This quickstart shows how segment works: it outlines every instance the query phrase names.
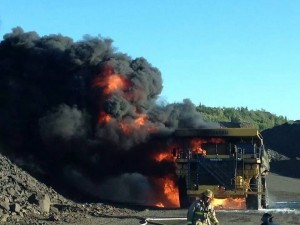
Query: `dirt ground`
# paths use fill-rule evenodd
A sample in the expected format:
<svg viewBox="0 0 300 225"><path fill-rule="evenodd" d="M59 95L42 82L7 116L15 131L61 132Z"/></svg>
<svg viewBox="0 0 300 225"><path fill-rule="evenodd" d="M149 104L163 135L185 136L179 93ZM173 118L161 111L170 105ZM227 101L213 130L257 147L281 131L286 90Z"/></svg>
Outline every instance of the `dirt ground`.
<svg viewBox="0 0 300 225"><path fill-rule="evenodd" d="M70 224L80 225L81 224L86 225L107 224L130 225L140 224L149 224L182 225L186 224L185 216L186 214L186 210L144 210L135 214L124 216L112 216L90 217L78 220L71 223L61 222L53 222L48 224L59 224L63 225ZM242 224L246 225L261 224L260 220L263 213L268 212L273 214L275 222L281 225L289 224L300 225L300 210L286 209L278 210L280 209L267 209L269 210L251 211L239 211L235 210L229 211L217 211L217 216L220 222L220 225L238 225ZM149 219L148 223L147 223L142 219L147 219L148 217ZM165 220L172 218L176 218L172 220Z"/></svg>

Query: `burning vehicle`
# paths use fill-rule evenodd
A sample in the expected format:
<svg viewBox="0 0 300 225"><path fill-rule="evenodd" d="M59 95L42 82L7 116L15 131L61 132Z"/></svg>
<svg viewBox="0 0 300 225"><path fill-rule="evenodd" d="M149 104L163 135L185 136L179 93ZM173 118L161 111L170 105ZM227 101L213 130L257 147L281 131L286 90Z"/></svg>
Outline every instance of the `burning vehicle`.
<svg viewBox="0 0 300 225"><path fill-rule="evenodd" d="M179 199L181 207L186 207L202 193L206 189L211 189L214 193L215 199L214 204L216 208L231 207L236 208L259 209L268 207L268 195L266 182L265 178L269 170L269 163L268 156L264 148L263 139L258 130L250 128L219 128L215 129L177 129L174 134L179 146L173 149L173 155L176 159L176 174L178 178Z"/></svg>
<svg viewBox="0 0 300 225"><path fill-rule="evenodd" d="M86 35L80 42L59 34L40 36L34 31L26 32L20 27L15 27L11 33L5 34L0 44L0 67L2 72L0 78L0 128L1 140L14 155L25 158L29 169L36 168L33 172L51 186L77 200L94 199L170 208L184 207L206 187L213 189L217 199L246 198L247 208L267 207L266 188L264 177L268 168L261 135L255 130L216 129L220 125L205 121L194 105L188 98L181 103L157 103L163 88L161 72L143 57L133 58L126 54L116 50L111 39ZM201 129L210 127L215 129Z"/></svg>

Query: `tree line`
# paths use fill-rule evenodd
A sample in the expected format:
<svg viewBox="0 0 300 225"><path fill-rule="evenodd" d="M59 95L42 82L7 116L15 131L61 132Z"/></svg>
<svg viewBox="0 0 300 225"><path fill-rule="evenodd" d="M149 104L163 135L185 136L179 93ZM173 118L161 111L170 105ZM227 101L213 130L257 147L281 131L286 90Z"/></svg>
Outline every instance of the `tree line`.
<svg viewBox="0 0 300 225"><path fill-rule="evenodd" d="M290 122L286 116L278 116L267 111L263 109L259 110L250 110L246 107L209 107L201 104L195 108L202 116L205 121L220 122L226 122L241 123L248 124L252 127L256 128L261 131L279 125Z"/></svg>

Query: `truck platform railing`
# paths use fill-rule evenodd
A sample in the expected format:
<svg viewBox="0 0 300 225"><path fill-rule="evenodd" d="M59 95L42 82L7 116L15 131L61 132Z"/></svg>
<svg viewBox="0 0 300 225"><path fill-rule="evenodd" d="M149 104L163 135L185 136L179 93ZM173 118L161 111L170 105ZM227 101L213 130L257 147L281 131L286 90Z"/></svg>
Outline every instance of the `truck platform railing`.
<svg viewBox="0 0 300 225"><path fill-rule="evenodd" d="M227 189L232 189L234 186L233 181L234 177L234 174L230 174L223 171L222 168L219 168L218 161L215 161L211 159L204 158L200 158L198 159L194 159L189 161L189 164L193 163L197 163L197 166L198 170L204 169L207 172L213 177L214 177L219 184L219 185L224 187ZM190 168L190 164L189 166L188 176L189 178L191 173Z"/></svg>

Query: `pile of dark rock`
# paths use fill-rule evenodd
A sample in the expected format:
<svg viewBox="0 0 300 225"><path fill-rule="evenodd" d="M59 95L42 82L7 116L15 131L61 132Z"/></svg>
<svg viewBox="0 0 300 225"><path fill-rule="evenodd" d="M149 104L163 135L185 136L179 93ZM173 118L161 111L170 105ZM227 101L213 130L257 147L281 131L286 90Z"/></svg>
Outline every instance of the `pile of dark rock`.
<svg viewBox="0 0 300 225"><path fill-rule="evenodd" d="M275 161L290 160L290 158L273 150L272 149L268 149L267 152L269 156L269 158L271 161L271 162Z"/></svg>
<svg viewBox="0 0 300 225"><path fill-rule="evenodd" d="M300 146L300 142L298 141L300 133L300 124L297 122L291 124L287 123L268 129L265 130L261 132L264 139L264 143L266 147L286 156L290 158L291 159L295 159L300 157L300 151L299 153Z"/></svg>
<svg viewBox="0 0 300 225"><path fill-rule="evenodd" d="M300 172L299 174L300 166L300 142L298 141L300 133L300 124L298 120L293 123L287 123L262 131L262 135L264 139L264 143L266 148L268 148L268 152L271 160L271 167L270 171L279 175L291 177L295 178L300 179Z"/></svg>
<svg viewBox="0 0 300 225"><path fill-rule="evenodd" d="M4 222L23 224L44 224L48 221L62 221L67 223L71 223L90 216L99 216L125 215L132 214L133 210L114 207L114 206L96 203L94 204L90 203L88 204L76 203L63 197L52 188L45 185L34 178L11 162L8 158L0 154L0 223L6 223Z"/></svg>

